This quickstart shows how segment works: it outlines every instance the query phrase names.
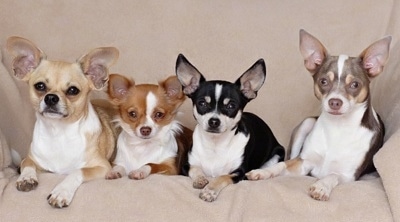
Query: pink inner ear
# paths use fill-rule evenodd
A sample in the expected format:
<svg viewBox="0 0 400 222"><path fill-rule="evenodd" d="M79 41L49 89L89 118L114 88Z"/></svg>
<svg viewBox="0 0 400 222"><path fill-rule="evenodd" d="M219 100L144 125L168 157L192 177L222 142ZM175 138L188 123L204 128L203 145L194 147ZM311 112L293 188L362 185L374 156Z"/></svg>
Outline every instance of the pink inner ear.
<svg viewBox="0 0 400 222"><path fill-rule="evenodd" d="M311 72L315 71L316 67L322 64L322 59L320 54L316 52L315 52L312 54L306 59L304 64L307 70L309 70Z"/></svg>
<svg viewBox="0 0 400 222"><path fill-rule="evenodd" d="M90 64L86 73L89 76L93 83L96 89L100 89L104 87L106 80L105 78L107 77L107 70L104 66L97 64Z"/></svg>

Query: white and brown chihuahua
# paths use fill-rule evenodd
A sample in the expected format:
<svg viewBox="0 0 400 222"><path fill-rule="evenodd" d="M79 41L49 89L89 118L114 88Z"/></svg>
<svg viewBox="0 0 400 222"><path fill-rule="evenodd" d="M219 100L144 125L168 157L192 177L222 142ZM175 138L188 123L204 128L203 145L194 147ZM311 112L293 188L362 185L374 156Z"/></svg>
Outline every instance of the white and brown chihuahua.
<svg viewBox="0 0 400 222"><path fill-rule="evenodd" d="M117 49L113 47L96 48L73 63L47 60L46 55L29 40L19 37L10 37L7 42L7 49L13 57L12 67L15 77L28 82L30 98L36 114L36 122L34 128L32 141L28 155L21 163L21 174L16 183L17 190L28 191L35 189L38 185L37 171L46 171L61 174L67 174L66 178L53 189L47 199L51 206L60 208L69 206L78 187L83 182L97 178L104 178L107 172L111 169L110 160L114 154L116 141L116 134L114 127L110 125L111 114L105 109L92 105L89 99L90 90L100 90L105 86L108 79L108 68L117 60L119 53Z"/></svg>
<svg viewBox="0 0 400 222"><path fill-rule="evenodd" d="M119 113L115 121L121 126L122 131L118 138L117 147L118 147L113 169L106 174L106 179L116 179L126 175L131 179L143 179L150 175L155 173L169 175L174 175L181 174L182 165L187 161L187 153L192 141L192 131L179 123L175 118L178 112L178 109L185 100L181 85L176 76L172 76L162 81L157 85L153 84L137 84L132 80L119 74L111 74L108 89L108 93L112 103L118 107Z"/></svg>
<svg viewBox="0 0 400 222"><path fill-rule="evenodd" d="M322 112L319 117L307 118L294 129L290 144L290 160L285 161L264 169L253 170L247 174L248 179L253 180L266 179L281 175L310 175L319 179L309 188L309 195L317 200L328 200L334 187L341 183L357 180L360 176L375 170L372 160L373 156L383 144L384 134L384 125L372 106L369 85L371 80L382 72L389 55L391 37L389 36L375 42L368 47L357 57L350 57L346 55L334 56L329 55L326 49L319 40L305 31L300 29L300 51L303 56L306 69L311 73L314 80L314 91L316 96L322 103Z"/></svg>

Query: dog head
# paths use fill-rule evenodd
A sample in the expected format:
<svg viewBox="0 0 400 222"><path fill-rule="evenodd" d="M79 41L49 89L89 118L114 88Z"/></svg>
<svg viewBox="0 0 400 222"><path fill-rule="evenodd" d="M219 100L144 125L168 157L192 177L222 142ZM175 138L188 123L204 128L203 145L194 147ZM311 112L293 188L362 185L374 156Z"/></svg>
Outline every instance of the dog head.
<svg viewBox="0 0 400 222"><path fill-rule="evenodd" d="M143 139L150 139L162 134L164 130L169 130L168 127L175 118L178 111L178 109L185 99L185 95L183 94L181 85L176 77L172 76L158 83L160 85L146 84L135 85L135 82L121 75L113 74L110 77L108 89L108 93L112 103L118 106L121 120L120 124L127 133L132 136Z"/></svg>
<svg viewBox="0 0 400 222"><path fill-rule="evenodd" d="M176 68L176 74L183 87L183 92L192 100L194 117L204 131L212 133L222 133L228 130L233 130L241 118L242 113L245 106L248 102L256 97L258 91L264 83L266 75L266 69L264 60L260 59L243 74L233 83L219 80L215 81L206 81L203 75L181 54L177 57Z"/></svg>
<svg viewBox="0 0 400 222"><path fill-rule="evenodd" d="M317 98L322 101L323 111L333 115L341 115L351 112L354 108L359 106L366 107L370 99L370 91L369 86L370 80L379 75L383 70L389 55L389 50L391 39L390 35L375 42L368 47L357 57L350 57L346 55L334 56L329 55L326 49L319 40L304 30L300 30L300 50L303 57L306 69L312 74L314 81L314 91Z"/></svg>
<svg viewBox="0 0 400 222"><path fill-rule="evenodd" d="M105 85L108 79L108 69L117 59L119 54L117 49L113 47L96 48L80 58L75 63L71 63L60 61L51 61L47 59L45 54L29 40L19 37L10 37L7 41L7 49L13 57L12 67L15 77L28 82L31 101L37 113L46 118L56 119L66 121L75 121L84 115L88 107L88 93L93 89L98 90L102 89Z"/></svg>

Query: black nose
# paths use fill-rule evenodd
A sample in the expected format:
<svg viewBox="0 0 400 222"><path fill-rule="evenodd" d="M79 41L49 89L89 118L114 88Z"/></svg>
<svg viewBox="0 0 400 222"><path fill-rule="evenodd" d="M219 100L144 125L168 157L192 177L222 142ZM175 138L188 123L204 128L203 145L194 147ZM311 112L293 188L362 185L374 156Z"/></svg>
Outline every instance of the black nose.
<svg viewBox="0 0 400 222"><path fill-rule="evenodd" d="M140 133L144 136L149 136L151 133L152 129L150 127L144 126L146 127L141 127L140 129Z"/></svg>
<svg viewBox="0 0 400 222"><path fill-rule="evenodd" d="M221 123L221 121L217 118L211 118L210 120L209 118L208 124L210 127L211 128L215 129L219 127Z"/></svg>
<svg viewBox="0 0 400 222"><path fill-rule="evenodd" d="M44 99L45 104L49 106L51 106L57 104L59 101L59 97L57 95L53 94L47 94Z"/></svg>
<svg viewBox="0 0 400 222"><path fill-rule="evenodd" d="M328 102L331 109L335 110L339 110L341 107L343 103L342 100L333 98L332 100L331 98Z"/></svg>

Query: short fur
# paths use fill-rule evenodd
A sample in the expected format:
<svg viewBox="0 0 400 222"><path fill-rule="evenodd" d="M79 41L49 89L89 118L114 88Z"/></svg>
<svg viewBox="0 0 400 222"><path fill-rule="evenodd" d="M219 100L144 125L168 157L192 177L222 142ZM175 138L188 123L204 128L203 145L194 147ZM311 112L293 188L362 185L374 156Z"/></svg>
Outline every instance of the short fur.
<svg viewBox="0 0 400 222"><path fill-rule="evenodd" d="M14 58L12 65L15 77L28 82L31 101L37 117L33 133L33 137L28 156L21 162L21 174L16 183L17 189L21 191L29 191L34 189L38 186L37 171L45 171L69 175L55 187L48 197L48 202L51 206L60 208L66 207L70 204L77 189L82 182L98 178L103 178L111 168L109 161L113 157L116 141L116 133L110 123L110 118L113 114L111 109L105 109L91 104L89 100L89 94L91 90L101 90L108 80L108 68L118 59L118 50L112 47L96 48L73 63L47 60L45 54L30 41L19 37L10 37L7 42L7 49Z"/></svg>
<svg viewBox="0 0 400 222"><path fill-rule="evenodd" d="M356 180L362 175L374 170L372 159L374 154L378 151L383 144L384 134L384 126L371 104L369 84L372 79L381 73L388 57L391 37L387 37L377 41L364 50L359 57L349 57L344 55L336 56L330 56L324 46L313 36L303 30L300 30L300 50L304 58L306 69L311 73L314 80L315 95L322 102L322 114L318 117L305 119L293 132L290 147L291 151L290 160L275 165L265 169L251 171L247 176L250 180L266 179L276 176L289 174L300 175L310 175L320 179L310 186L309 192L310 196L318 200L328 200L333 189L337 184Z"/></svg>
<svg viewBox="0 0 400 222"><path fill-rule="evenodd" d="M234 83L219 80L215 81L206 81L203 75L182 55L178 55L176 67L176 73L183 87L184 93L192 100L194 116L198 123L193 133L193 145L189 153L189 163L185 170L192 179L194 188L201 189L200 198L210 202L216 200L221 190L228 185L245 179L245 173L251 170L276 163L283 160L285 153L284 149L277 141L268 125L260 118L254 114L243 111L247 103L256 97L258 91L264 83L266 73L265 62L261 59L250 68ZM213 181L209 181L208 177L215 177Z"/></svg>
<svg viewBox="0 0 400 222"><path fill-rule="evenodd" d="M170 175L176 175L181 173L182 164L187 161L187 153L192 141L192 131L179 123L175 118L178 112L178 108L184 102L185 98L180 85L176 77L172 76L161 82L157 85L151 84L145 84L137 85L131 80L121 75L115 74L111 74L108 93L112 103L116 105L119 111L119 114L116 120L123 130L118 139L118 149L113 169L106 175L106 179L116 179L126 175L131 179L143 179L150 175L156 173Z"/></svg>

